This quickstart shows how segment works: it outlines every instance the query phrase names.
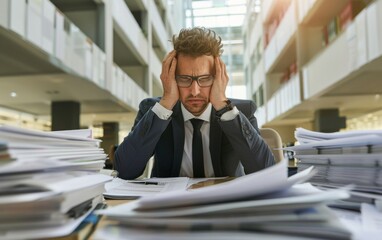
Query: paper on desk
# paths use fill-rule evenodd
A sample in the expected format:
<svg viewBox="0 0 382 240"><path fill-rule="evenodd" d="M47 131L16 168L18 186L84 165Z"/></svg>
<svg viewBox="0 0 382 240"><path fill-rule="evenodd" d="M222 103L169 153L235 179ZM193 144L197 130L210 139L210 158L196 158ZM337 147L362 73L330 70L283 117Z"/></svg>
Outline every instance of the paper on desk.
<svg viewBox="0 0 382 240"><path fill-rule="evenodd" d="M368 166L372 167L377 166L382 162L382 154L373 154L368 153L364 154L321 154L309 155L311 154L303 155L305 154L297 155L293 156L298 159L300 163L309 164L323 164L345 166Z"/></svg>
<svg viewBox="0 0 382 240"><path fill-rule="evenodd" d="M256 197L252 199L221 203L203 205L143 210L138 209L139 201L132 202L114 207L106 210L97 211L97 214L105 214L109 219L119 221L122 226L129 226L135 229L142 227L145 229L165 229L190 230L195 231L209 229L231 231L240 230L248 232L257 231L272 233L277 233L320 237L324 239L348 239L349 235L348 231L338 224L332 217L329 210L322 204L329 201L345 198L349 196L348 192L342 189L338 189L331 191L321 191L307 183L295 185L288 189Z"/></svg>
<svg viewBox="0 0 382 240"><path fill-rule="evenodd" d="M185 206L231 201L258 196L264 194L270 193L288 188L297 182L300 182L311 177L309 173L314 170L311 168L296 175L291 181L287 181L287 161L284 160L279 163L263 170L237 178L231 181L198 189L168 192L169 193L163 193L151 198L142 198L139 202L139 208L144 209L149 209L170 207Z"/></svg>
<svg viewBox="0 0 382 240"><path fill-rule="evenodd" d="M111 224L98 229L95 234L94 239L102 239L125 240L127 235L129 240L150 240L154 239L177 240L189 240L193 239L204 240L230 240L234 239L247 240L259 239L264 240L296 240L296 236L288 236L286 235L280 236L280 234L274 233L265 233L242 231L224 231L220 230L198 231L163 231L163 229L148 228L128 228L122 225L118 224ZM307 238L299 237L298 240L311 240L311 238Z"/></svg>
<svg viewBox="0 0 382 240"><path fill-rule="evenodd" d="M93 209L88 210L86 214L76 219L71 219L65 224L58 226L47 227L42 226L38 228L24 229L17 229L0 231L0 239L35 239L50 238L64 236L68 235L73 232L88 215L94 210L95 206L91 208Z"/></svg>
<svg viewBox="0 0 382 240"><path fill-rule="evenodd" d="M64 199L61 204L61 211L66 212L73 207L78 205L103 193L104 191L104 184L112 179L112 177L101 174L91 174L84 172L59 172L53 173L36 174L28 179L22 179L10 180L0 184L0 191L1 195L12 194L0 198L0 204L12 204L19 199L23 199L24 193L28 193L24 196L38 196L38 194L27 194L36 191L36 192L40 191L49 192L57 194L61 194ZM16 191L19 186L22 186L20 191L16 194L11 191ZM4 202L6 198L9 202Z"/></svg>
<svg viewBox="0 0 382 240"><path fill-rule="evenodd" d="M4 125L0 125L0 130L1 134L7 134L7 136L13 136L19 138L20 136L25 137L35 137L40 139L47 138L63 139L68 140L73 140L91 142L101 142L101 140L92 138L91 139L92 135L91 129L69 130L59 131L55 131L47 132L29 129L20 128L11 126Z"/></svg>
<svg viewBox="0 0 382 240"><path fill-rule="evenodd" d="M356 130L344 132L340 132L328 133L317 132L309 130L302 128L297 128L295 132L295 136L297 140L301 143L306 143L325 140L342 138L355 137L365 135L377 135L382 136L382 130Z"/></svg>
<svg viewBox="0 0 382 240"><path fill-rule="evenodd" d="M342 223L348 230L352 232L352 239L357 240L375 239L379 239L382 234L382 217L381 213L376 209L374 205L362 203L361 209L361 213L355 211L351 211L342 209L333 209L333 211Z"/></svg>
<svg viewBox="0 0 382 240"><path fill-rule="evenodd" d="M284 150L295 151L304 150L308 150L316 148L334 148L351 147L355 147L373 145L382 145L382 139L380 136L371 134L372 135L367 135L351 137L337 139L333 139L322 141L316 141L300 145L289 147L283 148Z"/></svg>
<svg viewBox="0 0 382 240"><path fill-rule="evenodd" d="M105 184L106 192L103 194L105 198L114 199L134 199L140 197L146 197L153 196L159 193L173 191L182 190L186 189L188 184L189 178L185 177L179 177L175 178L154 178L132 181L125 180L118 178L116 178L111 182ZM133 182L154 182L158 185L152 185L138 184Z"/></svg>
<svg viewBox="0 0 382 240"><path fill-rule="evenodd" d="M58 170L63 171L80 170L95 171L99 171L104 165L104 160L89 161L77 162L72 162L60 161L48 159L40 159L37 161L15 161L2 165L0 169L0 175L7 175L17 173L23 173L45 171L56 171Z"/></svg>
<svg viewBox="0 0 382 240"><path fill-rule="evenodd" d="M216 216L224 217L245 216L255 216L263 214L274 215L282 215L283 211L292 212L296 209L299 210L324 202L347 198L350 194L345 190L322 191L314 187L308 183L295 185L285 191L280 191L253 199L247 200L219 203L208 205L176 207L172 208L161 208L148 211L141 211L139 208L139 201L121 205L108 209L97 211L98 214L104 214L111 218L124 222L135 222L136 219L161 218L181 217L190 216L201 216L205 218Z"/></svg>

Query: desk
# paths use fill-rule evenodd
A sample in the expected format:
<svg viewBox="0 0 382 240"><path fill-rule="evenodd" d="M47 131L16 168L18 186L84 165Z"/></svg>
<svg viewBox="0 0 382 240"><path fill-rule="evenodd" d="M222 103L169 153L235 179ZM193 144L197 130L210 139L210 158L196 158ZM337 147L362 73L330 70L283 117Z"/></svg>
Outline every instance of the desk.
<svg viewBox="0 0 382 240"><path fill-rule="evenodd" d="M196 183L191 186L190 189L194 189L209 186L214 185L232 180L233 179L235 178L231 177L226 177L228 178L211 179L209 180ZM117 200L107 199L106 202L108 206L115 206L133 201L135 200ZM108 224L118 223L116 221L112 221L105 218L107 217L102 216L98 224L97 225L96 229L99 228L106 226ZM93 231L93 233L89 239L93 239L94 233Z"/></svg>
<svg viewBox="0 0 382 240"><path fill-rule="evenodd" d="M376 239L372 237L378 236L380 236L374 233L365 234L365 229L362 229L362 224L360 224L358 220L358 223L355 218L360 215L359 214L353 215L356 213L350 212L353 219L349 219L349 214L341 214L339 217L340 219L349 230L353 233L353 238L351 239ZM107 219L103 217L99 223L98 228L105 227L106 225L113 224L118 224L118 222L114 221L107 220ZM133 200L107 200L107 202L110 206L114 206L132 201ZM215 181L210 181L203 184L197 184L194 186L195 188L217 184L224 181L219 181L213 180ZM286 236L283 235L281 239L288 239L286 238L292 239L289 237L293 237L293 235L287 236ZM259 232L253 232L254 235L258 234L261 235L261 233ZM112 227L112 231L108 231L111 233L114 232ZM122 232L123 236L127 232ZM167 234L167 232L162 232L163 234ZM358 229L354 227L358 225ZM107 231L105 234L109 236ZM94 235L89 239L93 239ZM363 237L368 235L368 238ZM133 228L128 231L134 230ZM146 228L146 229L147 231L150 229ZM261 238L261 236L257 237ZM221 231L220 234L222 234ZM348 212L347 210L346 213ZM248 239L250 238L245 238Z"/></svg>
<svg viewBox="0 0 382 240"><path fill-rule="evenodd" d="M104 216L102 216L100 220L96 226L95 230L97 230L97 228L100 228L105 226L109 224L114 224L118 222L110 220L109 220ZM116 206L122 204L127 203L135 200L113 200L109 199L105 201L108 206ZM94 238L95 231L90 235L89 240L95 239Z"/></svg>
<svg viewBox="0 0 382 240"><path fill-rule="evenodd" d="M212 179L206 181L202 181L194 184L189 187L191 189L195 189L204 187L218 184L232 180L235 177L228 177L224 178ZM95 231L97 228L101 228L109 224L116 224L119 222L106 219L106 217L102 216L98 224L97 225ZM107 205L113 207L111 206L115 206L133 201L135 200L119 200L107 199L106 202ZM95 230L89 238L90 240L94 239L94 238Z"/></svg>

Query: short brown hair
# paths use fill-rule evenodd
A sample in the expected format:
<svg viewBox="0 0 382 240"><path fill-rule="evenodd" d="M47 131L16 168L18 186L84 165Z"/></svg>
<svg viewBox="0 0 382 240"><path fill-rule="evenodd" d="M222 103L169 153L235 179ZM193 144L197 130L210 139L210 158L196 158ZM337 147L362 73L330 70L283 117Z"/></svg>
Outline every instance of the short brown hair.
<svg viewBox="0 0 382 240"><path fill-rule="evenodd" d="M217 35L214 31L203 27L195 27L193 28L185 28L181 30L177 36L173 35L172 39L174 50L176 50L177 54L182 53L186 55L198 57L196 56L209 55L214 57L219 56L223 53L223 48L222 50L223 45L221 42L221 37Z"/></svg>

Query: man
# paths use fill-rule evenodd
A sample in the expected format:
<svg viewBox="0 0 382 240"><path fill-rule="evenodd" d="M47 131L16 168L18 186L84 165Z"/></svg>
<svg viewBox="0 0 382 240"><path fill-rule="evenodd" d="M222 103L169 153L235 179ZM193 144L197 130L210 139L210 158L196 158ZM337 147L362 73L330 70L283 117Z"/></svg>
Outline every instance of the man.
<svg viewBox="0 0 382 240"><path fill-rule="evenodd" d="M115 157L116 169L122 179L133 179L139 177L143 172L149 159L154 155L154 165L152 171L152 177L176 177L180 176L199 177L239 176L258 171L274 164L274 158L269 148L260 136L256 118L254 114L256 107L252 101L244 100L227 99L225 93L228 81L228 76L225 65L220 58L222 51L221 39L211 30L204 28L181 29L179 36L173 36L174 49L163 60L161 78L164 92L162 98L152 98L143 100L140 104L138 113L132 130L117 150ZM204 121L194 120L195 117ZM195 140L201 137L202 140Z"/></svg>

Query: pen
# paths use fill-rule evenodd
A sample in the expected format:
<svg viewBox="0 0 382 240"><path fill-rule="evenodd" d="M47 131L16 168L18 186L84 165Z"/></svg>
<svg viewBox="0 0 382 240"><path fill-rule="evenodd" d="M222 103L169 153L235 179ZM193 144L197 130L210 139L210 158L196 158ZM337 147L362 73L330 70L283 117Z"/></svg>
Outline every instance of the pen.
<svg viewBox="0 0 382 240"><path fill-rule="evenodd" d="M157 182L153 182L141 181L136 181L132 182L129 183L133 183L136 184L151 185L158 185L158 183Z"/></svg>

